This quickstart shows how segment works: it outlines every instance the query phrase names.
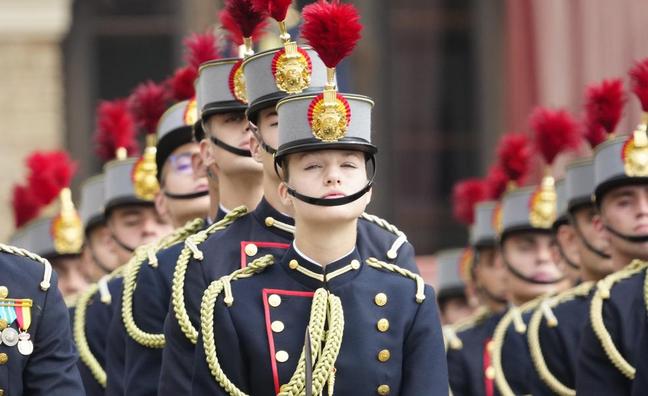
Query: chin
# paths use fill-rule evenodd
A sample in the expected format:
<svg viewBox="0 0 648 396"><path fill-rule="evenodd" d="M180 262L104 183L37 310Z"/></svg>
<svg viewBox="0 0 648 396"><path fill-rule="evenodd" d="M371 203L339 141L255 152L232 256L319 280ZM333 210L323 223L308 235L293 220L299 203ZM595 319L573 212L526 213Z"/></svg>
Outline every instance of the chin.
<svg viewBox="0 0 648 396"><path fill-rule="evenodd" d="M341 223L356 220L363 211L358 212L357 208L349 207L351 205L334 206L328 207L320 206L312 207L315 205L307 205L301 210L302 218L310 222L327 223Z"/></svg>

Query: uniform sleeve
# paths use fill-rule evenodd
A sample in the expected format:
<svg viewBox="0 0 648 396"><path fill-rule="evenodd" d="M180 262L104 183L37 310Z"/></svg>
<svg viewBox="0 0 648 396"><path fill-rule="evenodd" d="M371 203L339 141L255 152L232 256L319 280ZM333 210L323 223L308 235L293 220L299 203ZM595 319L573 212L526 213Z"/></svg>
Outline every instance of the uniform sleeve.
<svg viewBox="0 0 648 396"><path fill-rule="evenodd" d="M425 292L426 298L419 308L411 328L405 339L402 389L399 395L403 396L447 395L449 391L448 384L448 372L442 332L436 304L436 297L432 288L426 285Z"/></svg>
<svg viewBox="0 0 648 396"><path fill-rule="evenodd" d="M68 312L57 286L57 276L53 273L51 285L48 291L42 308L43 312L37 329L32 329L32 340L34 344L34 350L27 363L23 374L24 394L32 396L81 396L85 394L76 363L78 357L73 343Z"/></svg>
<svg viewBox="0 0 648 396"><path fill-rule="evenodd" d="M458 350L449 349L447 353L447 358L448 374L450 387L454 396L467 396L472 394L469 385L469 377L465 363L463 353L464 355L464 349Z"/></svg>
<svg viewBox="0 0 648 396"><path fill-rule="evenodd" d="M224 304L221 297L216 303L214 311L214 336L217 354L223 372L229 380L245 393L249 393L247 378L247 370L243 358L243 353L238 335L228 308ZM229 395L221 387L213 376L207 363L202 334L197 344L195 353L192 391L192 395Z"/></svg>
<svg viewBox="0 0 648 396"><path fill-rule="evenodd" d="M416 274L419 274L420 272L416 264L415 257L415 253L413 245L408 242L405 242L398 251L398 255L396 259L395 264Z"/></svg>
<svg viewBox="0 0 648 396"><path fill-rule="evenodd" d="M124 366L125 354L125 342L127 335L123 323L121 315L122 292L123 288L118 286L123 285L121 277L110 282L112 299L110 307L113 311L106 340L106 367L107 383L105 396L124 396L124 380L125 370Z"/></svg>
<svg viewBox="0 0 648 396"><path fill-rule="evenodd" d="M612 395L629 394L628 385L629 381L613 364L605 352L589 321L582 333L576 373L576 394L591 395ZM613 304L603 304L603 321L615 345L619 345L618 333L621 323L620 315Z"/></svg>
<svg viewBox="0 0 648 396"><path fill-rule="evenodd" d="M632 396L644 396L648 387L648 359L646 358L648 355L648 320L645 320L638 348L636 352L636 356L639 357L636 361L636 375L632 385Z"/></svg>

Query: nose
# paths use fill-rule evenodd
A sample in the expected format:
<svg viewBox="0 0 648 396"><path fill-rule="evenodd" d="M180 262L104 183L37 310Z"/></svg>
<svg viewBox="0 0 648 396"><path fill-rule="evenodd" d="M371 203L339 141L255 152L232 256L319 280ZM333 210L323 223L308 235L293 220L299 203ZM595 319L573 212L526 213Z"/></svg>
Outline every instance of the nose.
<svg viewBox="0 0 648 396"><path fill-rule="evenodd" d="M552 255L552 251L551 244L549 243L543 243L538 246L537 255L537 263L538 265L553 262Z"/></svg>
<svg viewBox="0 0 648 396"><path fill-rule="evenodd" d="M74 266L70 270L66 278L65 284L63 288L63 293L68 296L73 295L82 291L87 285L87 280L83 277L79 267L80 263L75 263Z"/></svg>
<svg viewBox="0 0 648 396"><path fill-rule="evenodd" d="M156 237L158 233L157 222L154 216L146 216L143 222L142 227L141 233L143 241L149 238Z"/></svg>
<svg viewBox="0 0 648 396"><path fill-rule="evenodd" d="M328 186L335 185L339 185L341 181L339 173L336 167L329 167L325 177L325 184Z"/></svg>
<svg viewBox="0 0 648 396"><path fill-rule="evenodd" d="M639 217L648 216L648 190L644 189L643 188L640 195L639 193L638 206L638 211L637 216Z"/></svg>

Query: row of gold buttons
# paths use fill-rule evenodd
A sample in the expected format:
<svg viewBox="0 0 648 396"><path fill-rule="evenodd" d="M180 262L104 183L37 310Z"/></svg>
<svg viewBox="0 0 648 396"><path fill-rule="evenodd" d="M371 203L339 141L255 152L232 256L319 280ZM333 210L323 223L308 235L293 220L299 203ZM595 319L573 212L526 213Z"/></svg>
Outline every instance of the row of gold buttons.
<svg viewBox="0 0 648 396"><path fill-rule="evenodd" d="M388 298L386 294L381 292L375 295L374 300L375 304L380 307L384 307L388 303ZM388 332L389 326L389 322L387 318L382 318L377 321L376 326L377 330L382 333ZM378 361L382 362L382 363L386 362L390 359L391 355L390 351L387 349L383 349L378 352L377 357ZM385 384L382 384L377 387L377 391L378 395L384 396L389 395L391 390L389 385Z"/></svg>

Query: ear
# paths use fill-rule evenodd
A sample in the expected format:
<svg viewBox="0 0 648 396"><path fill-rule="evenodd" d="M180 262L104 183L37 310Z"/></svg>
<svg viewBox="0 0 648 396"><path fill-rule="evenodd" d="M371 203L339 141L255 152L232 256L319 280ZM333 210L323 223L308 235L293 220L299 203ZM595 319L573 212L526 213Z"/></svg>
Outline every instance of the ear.
<svg viewBox="0 0 648 396"><path fill-rule="evenodd" d="M205 166L200 152L195 152L197 153L193 153L191 157L193 174L194 175L194 179L198 179L202 178L207 177L207 170Z"/></svg>
<svg viewBox="0 0 648 396"><path fill-rule="evenodd" d="M283 205L288 206L292 206L293 203L292 198L288 192L288 190L287 186L285 182L280 182L278 186L278 191L279 197Z"/></svg>
<svg viewBox="0 0 648 396"><path fill-rule="evenodd" d="M262 163L263 159L262 154L262 149L259 141L255 134L253 133L250 137L250 149L252 156L253 159L258 163Z"/></svg>
<svg viewBox="0 0 648 396"><path fill-rule="evenodd" d="M160 191L155 197L154 202L156 211L160 216L160 217L164 218L168 217L168 215L167 200L162 191Z"/></svg>

